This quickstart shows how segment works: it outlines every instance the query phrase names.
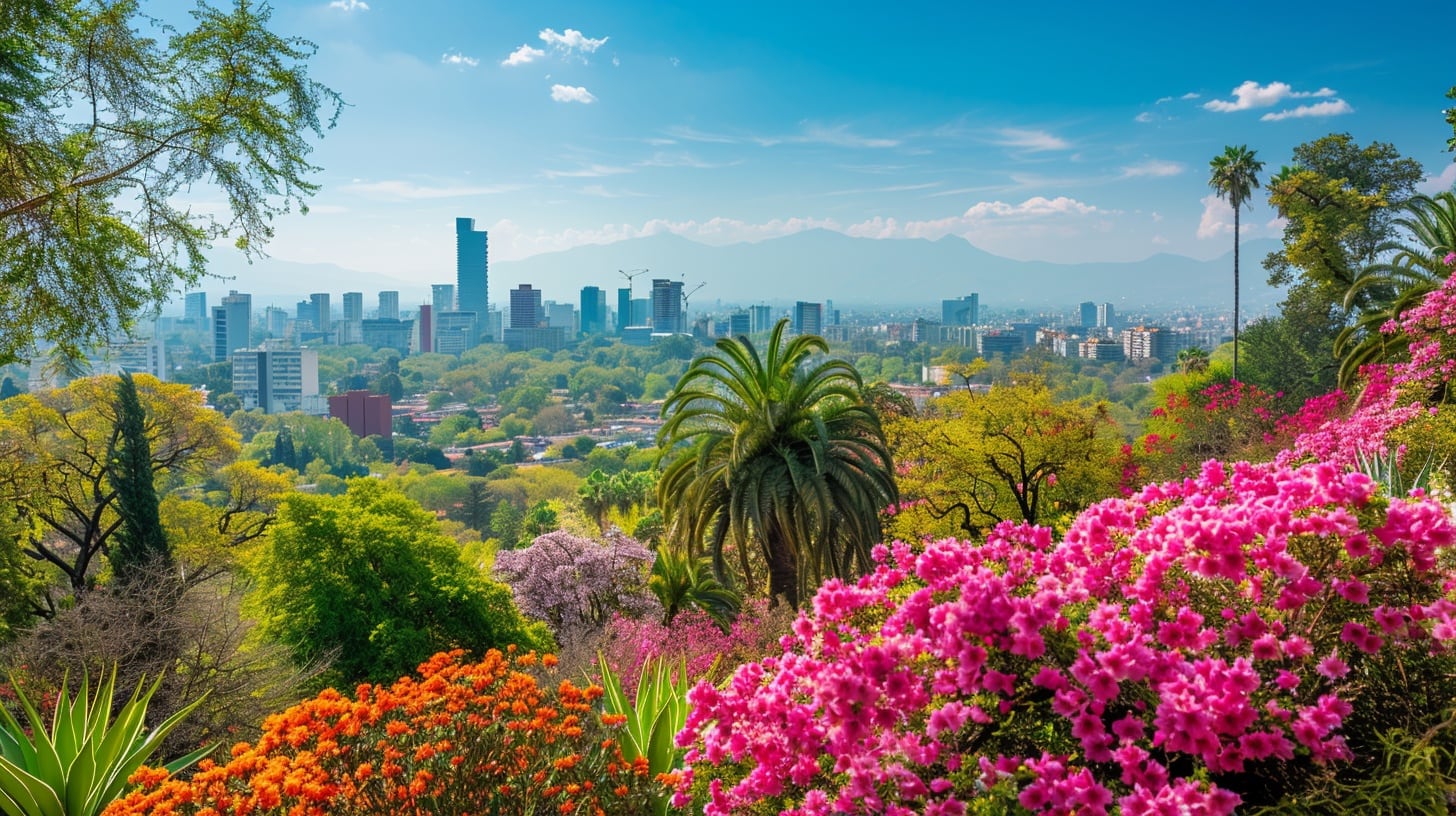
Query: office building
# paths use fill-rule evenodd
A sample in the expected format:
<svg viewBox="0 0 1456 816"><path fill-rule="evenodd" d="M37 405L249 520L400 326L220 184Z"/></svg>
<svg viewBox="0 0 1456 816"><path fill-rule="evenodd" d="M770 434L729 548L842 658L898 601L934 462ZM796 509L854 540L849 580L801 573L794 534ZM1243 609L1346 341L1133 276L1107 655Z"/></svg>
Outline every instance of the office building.
<svg viewBox="0 0 1456 816"><path fill-rule="evenodd" d="M520 284L517 288L510 291L510 308L508 329L540 328L544 321L541 291L535 289L529 284Z"/></svg>
<svg viewBox="0 0 1456 816"><path fill-rule="evenodd" d="M729 316L726 336L731 337L745 336L751 333L751 316L749 312L745 311L741 311L732 314Z"/></svg>
<svg viewBox="0 0 1456 816"><path fill-rule="evenodd" d="M654 279L652 283L651 302L651 325L655 334L668 333L679 333L683 331L682 310L682 282L668 279Z"/></svg>
<svg viewBox="0 0 1456 816"><path fill-rule="evenodd" d="M376 316L381 319L399 319L399 291L380 291L378 298L378 312Z"/></svg>
<svg viewBox="0 0 1456 816"><path fill-rule="evenodd" d="M269 306L264 309L263 317L265 332L269 338L281 338L287 336L288 324L289 320L287 311L281 308L273 306Z"/></svg>
<svg viewBox="0 0 1456 816"><path fill-rule="evenodd" d="M314 320L314 327L321 332L326 332L332 330L332 317L329 293L315 293L310 295Z"/></svg>
<svg viewBox="0 0 1456 816"><path fill-rule="evenodd" d="M232 352L249 346L251 322L251 295L238 293L235 289L222 299L222 305L213 308L213 361L224 361L230 358Z"/></svg>
<svg viewBox="0 0 1456 816"><path fill-rule="evenodd" d="M1020 354L1025 350L1024 335L1013 332L990 332L979 335L979 352L984 357L989 357L993 355L1000 355L1004 358L1009 358Z"/></svg>
<svg viewBox="0 0 1456 816"><path fill-rule="evenodd" d="M438 353L458 355L473 347L478 333L478 320L475 312L457 310L432 313L434 340L434 351Z"/></svg>
<svg viewBox="0 0 1456 816"><path fill-rule="evenodd" d="M1175 362L1179 351L1191 345L1192 334L1188 332L1176 332L1161 326L1139 326L1122 331L1122 345L1125 358L1129 360L1144 359L1156 359L1169 364Z"/></svg>
<svg viewBox="0 0 1456 816"><path fill-rule="evenodd" d="M582 288L580 302L580 330L582 334L591 335L598 335L606 332L606 291L597 286L587 286Z"/></svg>
<svg viewBox="0 0 1456 816"><path fill-rule="evenodd" d="M796 334L803 335L821 335L823 330L822 317L822 304L817 302L806 302L800 301L795 304L793 315L793 329Z"/></svg>
<svg viewBox="0 0 1456 816"><path fill-rule="evenodd" d="M1090 338L1078 345L1078 357L1102 361L1120 361L1125 359L1123 344L1103 338Z"/></svg>
<svg viewBox="0 0 1456 816"><path fill-rule="evenodd" d="M434 312L438 313L456 310L455 295L456 287L452 284L432 284L432 300L431 304Z"/></svg>
<svg viewBox="0 0 1456 816"><path fill-rule="evenodd" d="M488 235L486 231L474 229L475 220L471 218L456 218L457 277L455 292L456 308L460 311L472 311L482 318L488 311Z"/></svg>
<svg viewBox="0 0 1456 816"><path fill-rule="evenodd" d="M327 398L329 415L345 424L357 438L374 436L386 439L392 438L392 401L388 394L375 394L365 390L352 390L340 395L334 395Z"/></svg>
<svg viewBox="0 0 1456 816"><path fill-rule="evenodd" d="M207 302L206 292L190 292L185 295L185 302L184 319L198 325L204 324L208 318Z"/></svg>
<svg viewBox="0 0 1456 816"><path fill-rule="evenodd" d="M376 318L361 321L361 342L374 349L390 348L396 351L402 356L409 354L414 325L414 321L410 320Z"/></svg>
<svg viewBox="0 0 1456 816"><path fill-rule="evenodd" d="M431 353L434 347L433 308L431 304L421 304L417 318L414 322L414 330L412 334L411 349L412 353Z"/></svg>
<svg viewBox="0 0 1456 816"><path fill-rule="evenodd" d="M104 371L115 374L126 372L134 374L147 374L163 381L167 381L167 371L165 347L162 335L159 331L150 339L108 344L103 365L92 367L95 372Z"/></svg>
<svg viewBox="0 0 1456 816"><path fill-rule="evenodd" d="M772 314L769 306L765 305L757 305L749 307L750 321L750 328L751 332L756 334L770 331L773 326Z"/></svg>
<svg viewBox="0 0 1456 816"><path fill-rule="evenodd" d="M291 349L273 350L252 348L235 351L232 356L233 370L233 391L242 402L243 409L261 408L267 413L298 411L319 415L328 409L319 394L317 351L310 349Z"/></svg>
<svg viewBox="0 0 1456 816"><path fill-rule="evenodd" d="M1083 329L1089 329L1097 326L1097 319L1098 311L1096 302L1087 301L1080 304L1080 324Z"/></svg>
<svg viewBox="0 0 1456 816"><path fill-rule="evenodd" d="M1096 321L1096 327L1107 328L1115 328L1117 325L1117 320L1115 308L1112 303L1102 303L1097 306Z"/></svg>
<svg viewBox="0 0 1456 816"><path fill-rule="evenodd" d="M345 292L342 296L342 317L344 321L357 321L363 319L363 294L360 292Z"/></svg>
<svg viewBox="0 0 1456 816"><path fill-rule="evenodd" d="M545 307L546 323L548 327L562 329L566 336L574 336L577 332L577 316L574 304L550 302Z"/></svg>
<svg viewBox="0 0 1456 816"><path fill-rule="evenodd" d="M942 300L942 325L949 326L977 326L979 314L979 296L976 292L959 298Z"/></svg>

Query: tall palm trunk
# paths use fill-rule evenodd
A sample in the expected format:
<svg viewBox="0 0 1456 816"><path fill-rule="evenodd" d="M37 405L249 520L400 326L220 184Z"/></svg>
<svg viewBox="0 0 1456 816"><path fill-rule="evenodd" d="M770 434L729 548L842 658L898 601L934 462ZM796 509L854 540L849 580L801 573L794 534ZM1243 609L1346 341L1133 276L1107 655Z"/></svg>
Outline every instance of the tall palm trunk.
<svg viewBox="0 0 1456 816"><path fill-rule="evenodd" d="M769 595L771 604L776 605L782 601L796 611L799 607L798 586L798 565L789 547L785 546L781 543L771 543L768 549Z"/></svg>
<svg viewBox="0 0 1456 816"><path fill-rule="evenodd" d="M1235 201L1234 205L1235 221L1234 284L1233 367L1232 378L1234 382L1238 382L1238 360L1240 317L1239 303L1240 299L1239 280L1240 208L1242 202Z"/></svg>

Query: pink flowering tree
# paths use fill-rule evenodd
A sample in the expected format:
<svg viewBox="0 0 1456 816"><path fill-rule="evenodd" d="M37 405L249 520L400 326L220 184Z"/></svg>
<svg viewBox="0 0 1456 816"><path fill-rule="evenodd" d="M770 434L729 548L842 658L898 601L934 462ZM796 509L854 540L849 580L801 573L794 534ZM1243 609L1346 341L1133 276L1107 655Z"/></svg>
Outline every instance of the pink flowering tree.
<svg viewBox="0 0 1456 816"><path fill-rule="evenodd" d="M1420 732L1438 722L1456 694L1456 605L1450 598L1456 579L1438 554L1456 534L1445 508L1421 495L1388 499L1369 477L1328 464L1226 466L1209 461L1193 479L1145 487L1130 498L1103 501L1081 514L1060 543L1045 528L1004 523L981 544L944 539L918 548L900 542L876 549L877 570L853 584L829 580L795 624L781 654L740 667L723 688L701 683L691 693L692 710L678 743L689 750L677 802L701 804L709 816L779 812L793 816L839 813L963 815L976 799L976 812L1223 814L1307 789L1338 769L1347 776L1380 772L1367 759L1376 752L1379 733L1396 726Z"/></svg>
<svg viewBox="0 0 1456 816"><path fill-rule="evenodd" d="M562 645L578 643L601 631L614 614L637 617L662 615L660 606L646 584L654 556L653 552L624 534L612 533L600 542L557 530L538 537L526 548L499 552L494 565L497 576L512 588L517 605L525 615L546 622Z"/></svg>

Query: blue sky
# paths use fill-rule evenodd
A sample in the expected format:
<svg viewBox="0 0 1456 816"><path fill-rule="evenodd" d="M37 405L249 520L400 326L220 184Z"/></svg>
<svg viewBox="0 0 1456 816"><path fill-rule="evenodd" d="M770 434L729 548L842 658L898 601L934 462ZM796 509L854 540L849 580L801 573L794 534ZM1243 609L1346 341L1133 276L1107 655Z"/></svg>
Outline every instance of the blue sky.
<svg viewBox="0 0 1456 816"><path fill-rule="evenodd" d="M1450 31L1456 14L1447 3L1215 3L685 2L485 2L481 0L278 0L272 27L316 42L315 76L341 92L350 106L314 153L323 187L308 215L281 219L269 253L293 261L323 261L414 280L452 278L454 216L470 216L490 231L492 261L668 231L709 244L761 240L816 226L883 239L958 235L997 255L1057 261L1139 259L1160 251L1211 258L1230 250L1232 212L1207 189L1208 161L1227 144L1248 144L1272 171L1288 161L1293 146L1331 132L1350 132L1359 142L1387 141L1427 166L1430 191L1456 184L1441 108L1456 77L1448 40L1422 41L1420 31ZM1248 238L1279 234L1261 193L1245 218Z"/></svg>

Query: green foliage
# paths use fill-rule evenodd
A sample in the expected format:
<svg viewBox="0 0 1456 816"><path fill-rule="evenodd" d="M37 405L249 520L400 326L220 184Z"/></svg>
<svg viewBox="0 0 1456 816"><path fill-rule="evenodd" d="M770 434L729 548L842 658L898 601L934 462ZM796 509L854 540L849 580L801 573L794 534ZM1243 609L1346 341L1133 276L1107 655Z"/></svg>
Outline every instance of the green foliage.
<svg viewBox="0 0 1456 816"><path fill-rule="evenodd" d="M165 738L202 700L195 700L143 735L148 704L160 685L160 677L144 692L141 684L112 718L115 671L97 685L95 696L89 696L89 682L84 678L74 698L63 683L50 729L36 706L20 688L15 688L16 698L26 715L28 727L24 727L7 709L0 705L0 809L11 816L96 816L125 791L128 778L156 752ZM169 772L184 770L212 750L210 745L165 765Z"/></svg>
<svg viewBox="0 0 1456 816"><path fill-rule="evenodd" d="M494 538L498 539L503 549L513 549L522 542L524 514L515 504L508 500L501 500L490 517L490 529Z"/></svg>
<svg viewBox="0 0 1456 816"><path fill-rule="evenodd" d="M526 540L533 540L538 537L554 531L560 528L559 514L557 508L549 501L540 501L530 507L526 513L522 522L522 537Z"/></svg>
<svg viewBox="0 0 1456 816"><path fill-rule="evenodd" d="M116 510L121 522L113 535L108 554L115 576L123 584L131 583L143 576L171 566L172 556L160 519L158 498L153 479L151 448L146 432L146 416L140 402L134 380L128 372L118 378L116 394L116 435L108 462L108 475L116 494Z"/></svg>
<svg viewBox="0 0 1456 816"><path fill-rule="evenodd" d="M267 635L293 648L301 661L332 657L334 662L327 679L334 682L382 681L403 675L433 653L460 647L478 651L515 644L528 649L548 650L551 641L541 625L527 623L513 605L509 588L487 580L462 561L459 545L439 532L432 515L403 495L374 479L350 480L346 495L334 497L291 494L283 503L268 546L259 555L254 570L259 589L256 603Z"/></svg>
<svg viewBox="0 0 1456 816"><path fill-rule="evenodd" d="M680 549L661 547L657 551L648 583L649 589L656 595L664 610L663 625L667 627L680 612L690 608L697 608L710 617L726 634L742 606L742 598L730 586L726 585L713 573L711 562L707 557L695 557Z"/></svg>
<svg viewBox="0 0 1456 816"><path fill-rule="evenodd" d="M705 546L713 556L715 572L725 574L725 554L730 546L739 554L739 565L751 584L750 551L760 555L769 573L769 596L795 607L807 590L829 575L849 577L871 568L869 550L881 537L880 511L897 498L893 468L877 413L861 399L863 384L854 368L844 360L819 357L829 350L823 339L809 334L786 339L787 319L773 327L763 356L746 337L719 340L714 351L693 361L663 406L658 442L667 465L658 484L659 500L672 538L696 555Z"/></svg>
<svg viewBox="0 0 1456 816"><path fill-rule="evenodd" d="M621 742L624 759L633 760L644 757L648 762L648 778L655 778L680 766L681 752L674 743L675 736L685 725L689 707L687 693L692 681L687 675L686 659L681 656L674 668L666 658L659 656L642 667L635 696L628 700L620 679L612 670L606 658L599 653L597 663L602 679L605 713L626 716ZM659 793L654 796L652 812L658 816L667 816L670 798L669 794Z"/></svg>
<svg viewBox="0 0 1456 816"><path fill-rule="evenodd" d="M18 509L12 505L0 505L0 644L10 640L18 628L26 624L33 614L32 604L46 585L46 576L35 561L24 554L23 547L29 536L29 531L19 516Z"/></svg>
<svg viewBox="0 0 1456 816"><path fill-rule="evenodd" d="M189 30L172 31L146 15L137 0L21 2L19 8L45 12L20 16L20 30L5 29L6 42L18 36L25 44L13 52L7 44L0 75L0 149L4 167L0 181L0 363L25 356L35 342L52 342L73 358L179 288L202 279L206 265L205 249L226 238L253 258L272 235L271 218L304 204L313 191L310 137L321 136L343 105L334 92L311 79L306 68L315 46L303 40L278 36L269 29L271 10L266 4L237 3L224 10L199 2ZM215 190L227 203L217 217L187 206L183 193L197 186Z"/></svg>

